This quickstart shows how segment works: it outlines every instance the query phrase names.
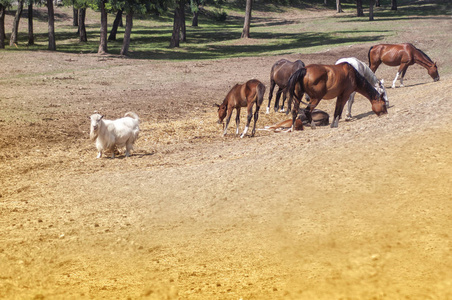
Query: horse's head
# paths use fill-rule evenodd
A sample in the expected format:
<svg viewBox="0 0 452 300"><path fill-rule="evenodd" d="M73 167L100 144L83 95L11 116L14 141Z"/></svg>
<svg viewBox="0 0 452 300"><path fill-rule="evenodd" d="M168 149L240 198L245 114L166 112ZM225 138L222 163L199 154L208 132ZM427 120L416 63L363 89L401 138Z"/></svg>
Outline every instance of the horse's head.
<svg viewBox="0 0 452 300"><path fill-rule="evenodd" d="M383 93L382 95L381 93L378 98L371 101L372 105L372 109L377 116L380 116L384 114L387 114L387 108Z"/></svg>
<svg viewBox="0 0 452 300"><path fill-rule="evenodd" d="M436 63L436 61L433 65L428 68L428 74L432 77L435 82L440 80L440 77L438 72L438 68Z"/></svg>
<svg viewBox="0 0 452 300"><path fill-rule="evenodd" d="M222 124L225 117L226 117L227 113L227 105L223 103L224 104L218 105L220 104L216 104L214 105L218 107L218 115L219 119L218 120L218 124Z"/></svg>
<svg viewBox="0 0 452 300"><path fill-rule="evenodd" d="M387 107L389 107L389 104L387 92L384 85L384 81L382 78L380 81L379 79L375 85L375 88L380 95L383 95L383 98L385 102Z"/></svg>

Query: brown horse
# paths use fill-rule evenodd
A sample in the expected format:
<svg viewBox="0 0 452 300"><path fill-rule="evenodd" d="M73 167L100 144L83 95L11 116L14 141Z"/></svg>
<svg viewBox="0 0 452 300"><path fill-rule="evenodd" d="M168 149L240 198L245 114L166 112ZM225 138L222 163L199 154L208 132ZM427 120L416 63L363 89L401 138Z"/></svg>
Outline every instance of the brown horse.
<svg viewBox="0 0 452 300"><path fill-rule="evenodd" d="M226 124L224 128L223 136L226 135L227 130L233 110L236 109L236 134L239 134L240 112L241 107L247 107L248 114L246 126L241 136L242 139L248 131L250 122L253 116L253 107L256 103L256 109L254 113L254 125L251 136L254 136L260 108L263 102L263 98L265 91L265 85L258 80L252 79L243 84L236 84L229 92L221 105L215 104L218 108L219 124L223 123L224 118L226 118Z"/></svg>
<svg viewBox="0 0 452 300"><path fill-rule="evenodd" d="M372 105L372 110L379 116L387 112L386 105L382 94L380 95L375 89L357 70L347 63L335 65L324 65L312 64L295 72L289 80L290 101L296 91L299 94L306 93L311 99L305 111L312 128L316 128L312 118L311 113L318 104L321 99L330 99L337 98L333 121L331 127L338 127L338 123L342 113L343 108L349 97L355 91L368 98ZM299 99L295 98L294 106L292 109L293 124L294 126L300 103Z"/></svg>
<svg viewBox="0 0 452 300"><path fill-rule="evenodd" d="M267 114L269 113L271 101L273 96L273 91L276 85L278 85L278 90L276 94L274 109L275 113L279 108L279 101L282 92L283 94L283 100L280 109L283 110L287 92L287 84L290 77L295 71L306 66L301 60L296 60L294 63L286 59L281 59L275 63L272 67L270 74L270 90L268 104L266 112Z"/></svg>
<svg viewBox="0 0 452 300"><path fill-rule="evenodd" d="M408 67L416 63L420 65L428 70L428 74L432 77L434 81L438 81L440 78L437 66L424 52L418 49L410 43L404 44L381 44L373 46L369 49L368 56L370 69L375 73L380 64L383 63L389 66L399 66L398 71L391 87L395 89L395 84L399 76L401 75L400 83L403 87L403 79Z"/></svg>

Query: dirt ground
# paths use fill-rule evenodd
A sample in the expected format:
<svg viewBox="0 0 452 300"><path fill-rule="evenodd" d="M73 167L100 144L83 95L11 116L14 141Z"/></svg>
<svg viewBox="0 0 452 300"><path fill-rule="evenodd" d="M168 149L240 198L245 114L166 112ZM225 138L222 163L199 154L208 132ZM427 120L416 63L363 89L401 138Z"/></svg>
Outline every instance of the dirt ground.
<svg viewBox="0 0 452 300"><path fill-rule="evenodd" d="M450 65L447 44L437 43L434 51L445 54L439 58L441 80L435 83L421 66L409 67L403 88L389 89L397 69L381 66L376 75L385 79L391 105L387 116L377 117L372 112L368 100L357 94L353 110L355 118L352 122L340 121L339 128L319 127L289 134L258 131L255 137L240 139L234 135L235 124L231 124L228 135L222 138L214 104L220 102L235 83L257 77L267 85L265 106L268 98L268 76L272 64L281 57L238 58L216 61L173 62L126 59L121 57L40 52L31 54L27 52L0 53L2 69L0 107L0 298L19 299L139 298L166 299L452 299L451 227L452 223L452 134L451 73L441 73L441 66ZM141 134L131 158L97 159L94 143L89 140L89 116L97 110L110 119L121 117L127 111L135 111L141 118ZM306 63L334 63L339 57L356 56L365 62L369 45L355 45L309 55L294 54L283 57L293 60L300 58ZM260 128L288 118L279 112L266 115L263 107L258 123ZM323 100L318 107L333 115L335 101ZM242 111L241 131L246 122ZM426 46L430 41L417 39Z"/></svg>

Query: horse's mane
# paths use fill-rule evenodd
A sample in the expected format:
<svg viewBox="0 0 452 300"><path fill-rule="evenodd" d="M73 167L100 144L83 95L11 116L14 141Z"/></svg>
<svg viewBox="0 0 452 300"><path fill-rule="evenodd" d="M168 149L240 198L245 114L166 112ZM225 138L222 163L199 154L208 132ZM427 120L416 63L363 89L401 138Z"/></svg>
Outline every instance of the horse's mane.
<svg viewBox="0 0 452 300"><path fill-rule="evenodd" d="M418 51L427 59L432 63L434 63L428 55L420 49L419 49L413 45L414 48Z"/></svg>
<svg viewBox="0 0 452 300"><path fill-rule="evenodd" d="M360 93L361 93L359 90L363 91L371 97L370 100L373 100L379 97L379 93L366 78L359 73L353 66L348 63L347 63L349 67L350 68L354 71L355 75L355 80Z"/></svg>
<svg viewBox="0 0 452 300"><path fill-rule="evenodd" d="M228 104L229 99L230 95L230 94L234 93L235 90L237 86L241 85L237 83L237 84L234 85L230 90L226 96L223 102L223 104L227 106Z"/></svg>

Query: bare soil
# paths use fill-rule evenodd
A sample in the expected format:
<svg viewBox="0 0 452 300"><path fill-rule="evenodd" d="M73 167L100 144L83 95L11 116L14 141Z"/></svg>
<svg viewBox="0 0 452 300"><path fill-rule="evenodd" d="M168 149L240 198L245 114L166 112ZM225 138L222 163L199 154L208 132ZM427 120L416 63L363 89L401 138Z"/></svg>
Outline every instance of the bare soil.
<svg viewBox="0 0 452 300"><path fill-rule="evenodd" d="M236 124L231 124L228 136L222 137L213 103L220 103L233 84L253 78L261 79L267 86L270 67L279 57L236 58L227 60L174 62L126 59L121 57L40 52L2 52L0 56L2 66L0 104L0 298L18 299L71 298L232 299L452 299L451 227L452 223L452 133L451 74L440 72L441 80L435 83L421 66L408 68L404 88L389 89L397 69L383 66L376 73L386 81L391 104L388 115L379 118L373 114L368 100L357 94L353 111L356 119L351 122L340 121L339 128L319 127L289 134L258 131L255 137L241 139L234 134ZM97 159L94 143L89 140L89 115L98 110L110 119L118 118L128 111L135 111L141 117L141 134L131 158ZM356 56L366 62L369 45L356 45L308 55L292 54L283 58L301 59L306 63L334 63L339 57ZM288 118L279 112L266 115L263 106L258 123L260 128ZM451 63L446 45L434 45L443 65ZM335 101L322 100L318 108L333 114ZM242 111L241 131L244 126L246 114ZM428 44L428 39L418 38L418 43Z"/></svg>

